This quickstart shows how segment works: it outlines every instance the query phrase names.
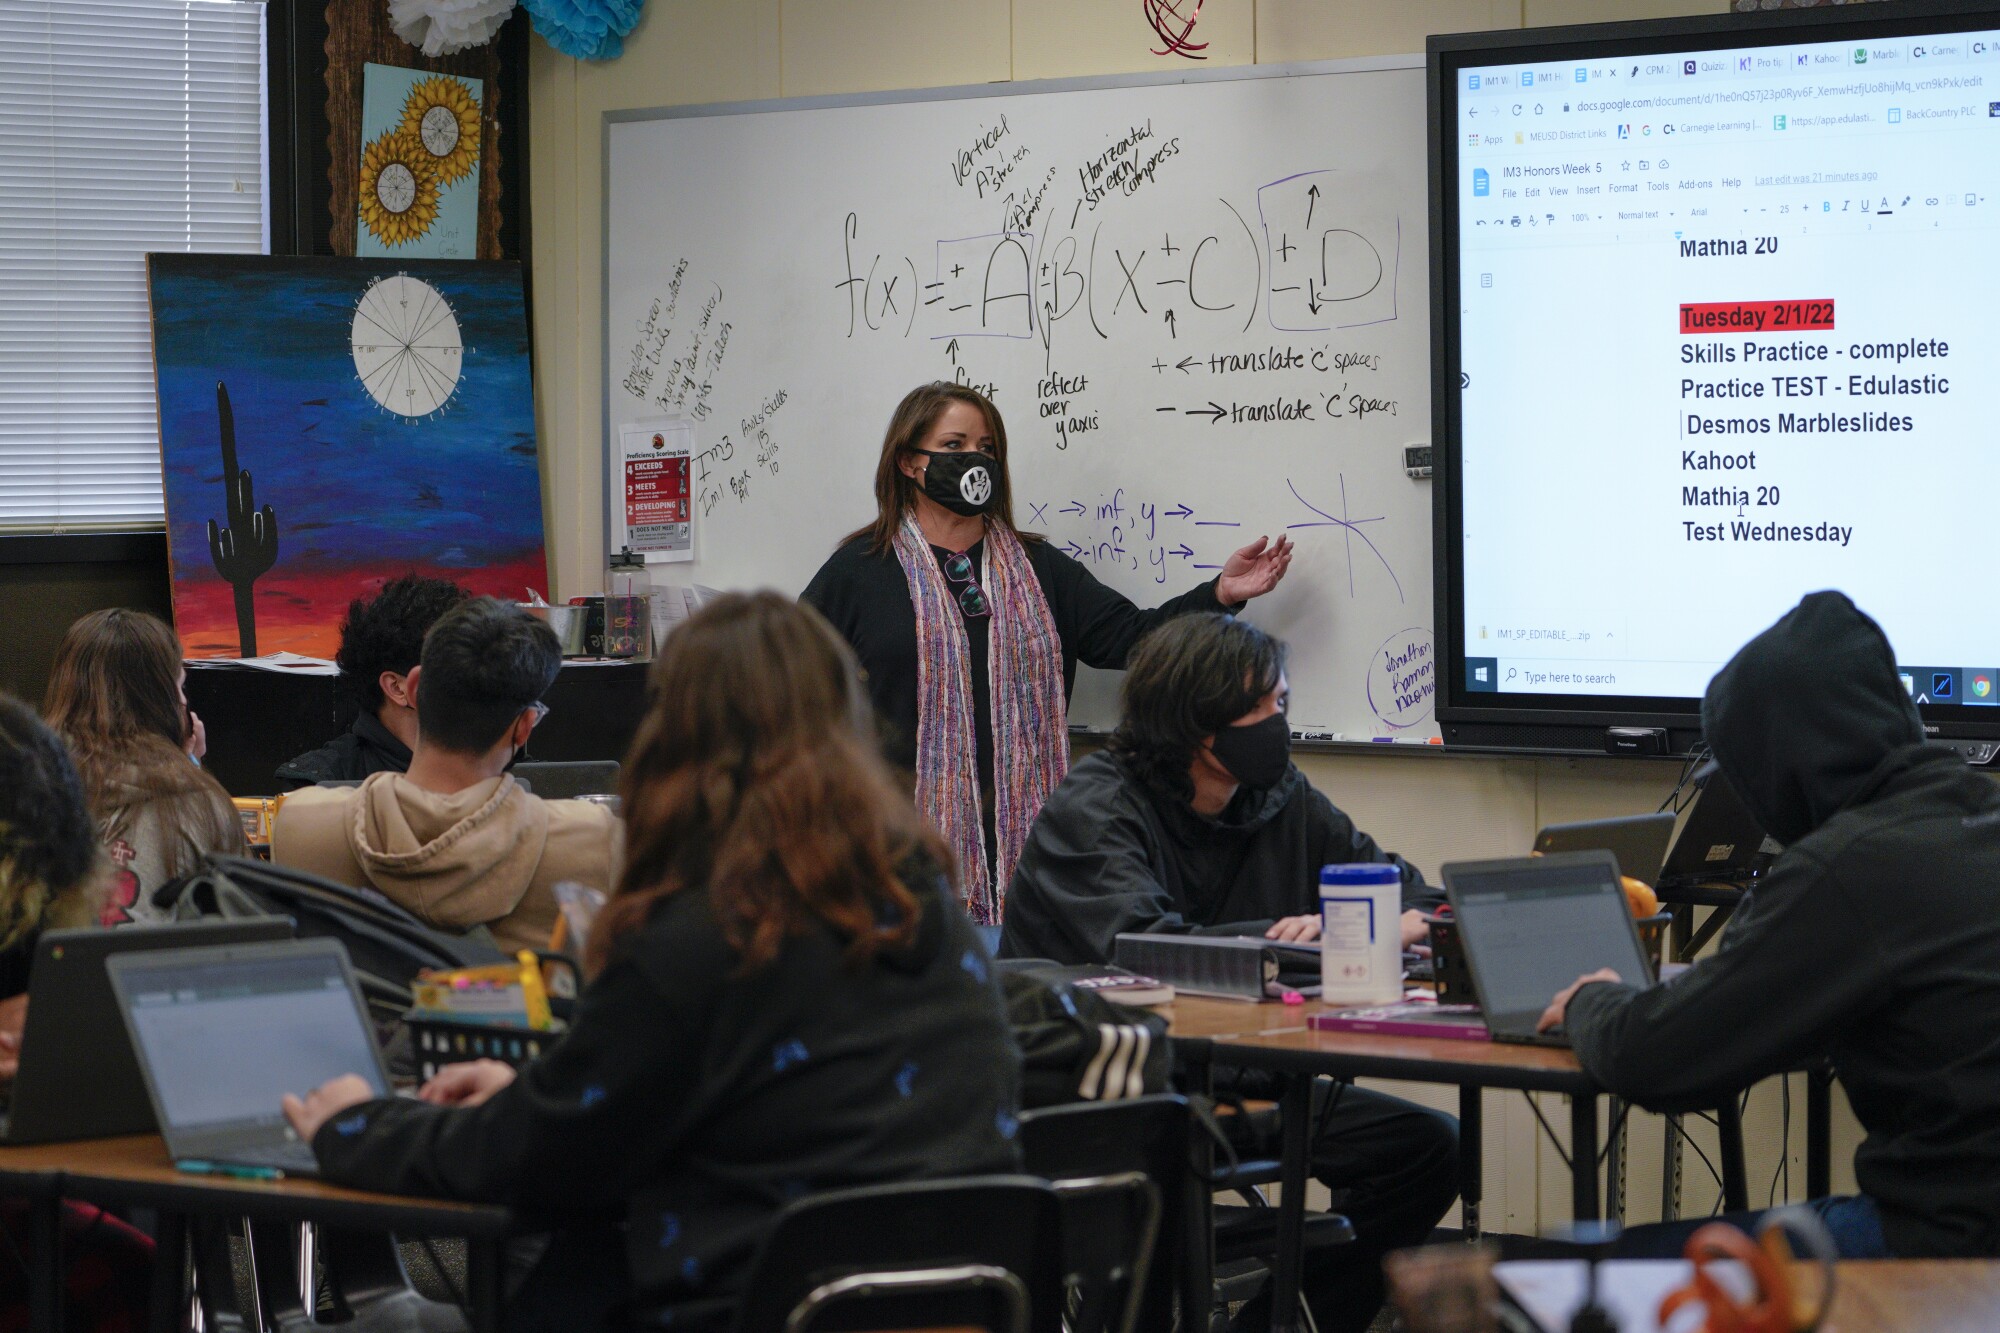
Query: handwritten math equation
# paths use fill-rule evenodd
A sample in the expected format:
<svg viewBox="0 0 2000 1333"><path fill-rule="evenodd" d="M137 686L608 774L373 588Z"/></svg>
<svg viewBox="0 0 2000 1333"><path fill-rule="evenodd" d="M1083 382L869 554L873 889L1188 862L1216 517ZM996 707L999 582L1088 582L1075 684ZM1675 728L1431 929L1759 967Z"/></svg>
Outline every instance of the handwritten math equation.
<svg viewBox="0 0 2000 1333"><path fill-rule="evenodd" d="M1288 333L1330 332L1396 320L1403 225L1399 217L1378 211L1364 175L1326 170L1297 173L1259 187L1247 211L1223 196L1176 204L1171 217L1135 208L1114 217L1091 215L1114 187L1133 194L1174 169L1171 159L1146 158L1143 174L1095 159L1077 167L1077 190L1065 220L1048 192L1061 177L1053 166L1025 205L1016 191L985 202L1000 210L995 226L969 235L937 240L922 252L894 250L874 240L858 209L841 219L840 269L832 286L843 336L948 339L996 338L1039 343L1048 358L1071 333L1104 341L1155 331L1172 341L1248 332L1261 317L1271 330ZM1152 136L1150 121L1128 134L1132 163Z"/></svg>
<svg viewBox="0 0 2000 1333"><path fill-rule="evenodd" d="M1398 575L1376 540L1389 520L1383 514L1354 514L1344 474L1335 474L1331 495L1309 497L1296 481L1285 479L1286 521L1265 528L1249 527L1234 513L1138 495L1118 486L1090 498L1027 499L1019 519L1024 530L1043 533L1058 550L1100 570L1128 570L1163 585L1176 570L1220 572L1229 554L1259 535L1277 536L1281 530L1302 545L1337 535L1346 567L1349 599L1372 578L1382 580L1400 603L1408 601Z"/></svg>
<svg viewBox="0 0 2000 1333"><path fill-rule="evenodd" d="M1090 502L1078 499L1028 500L1023 528L1044 533L1055 547L1078 561L1102 569L1125 569L1146 574L1155 584L1167 583L1169 570L1221 571L1226 554L1242 543L1234 540L1243 526L1240 521L1220 513L1204 514L1183 502L1167 504L1155 499L1136 499L1120 486ZM1226 550L1213 551L1199 559L1191 541L1217 536L1230 543ZM1204 552L1222 542L1204 541Z"/></svg>

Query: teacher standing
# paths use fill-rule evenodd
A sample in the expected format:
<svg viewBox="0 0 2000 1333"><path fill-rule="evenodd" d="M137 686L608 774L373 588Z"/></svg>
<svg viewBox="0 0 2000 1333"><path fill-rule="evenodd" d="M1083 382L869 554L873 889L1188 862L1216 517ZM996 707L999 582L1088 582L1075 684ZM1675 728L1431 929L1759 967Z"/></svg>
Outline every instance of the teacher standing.
<svg viewBox="0 0 2000 1333"><path fill-rule="evenodd" d="M1038 535L1019 533L1013 521L1005 426L990 400L964 386L936 381L915 389L898 405L885 437L874 483L879 512L873 522L845 539L801 595L851 643L865 671L868 689L886 732L883 743L890 762L915 775L915 803L942 833L957 859L966 909L982 925L1001 921L1004 894L1031 823L1068 768L1067 703L1077 663L1122 670L1135 643L1159 623L1192 612L1233 611L1278 585L1291 559L1290 539L1259 540L1231 554L1220 575L1152 610L1142 610Z"/></svg>

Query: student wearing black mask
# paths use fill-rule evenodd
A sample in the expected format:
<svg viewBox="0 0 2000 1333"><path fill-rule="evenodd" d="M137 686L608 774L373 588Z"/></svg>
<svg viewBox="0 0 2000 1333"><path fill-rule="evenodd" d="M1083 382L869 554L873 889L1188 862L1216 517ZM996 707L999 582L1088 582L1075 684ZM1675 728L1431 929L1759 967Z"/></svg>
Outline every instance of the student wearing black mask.
<svg viewBox="0 0 2000 1333"><path fill-rule="evenodd" d="M1134 651L1124 683L1124 718L1106 749L1081 760L1046 802L1019 860L1007 902L1000 951L1002 958L1047 958L1070 964L1108 962L1118 933L1159 931L1312 940L1319 934L1318 874L1327 863L1384 862L1403 873L1404 942L1422 937L1421 913L1443 901L1415 869L1358 829L1290 764L1283 645L1248 623L1220 614L1182 616L1149 635ZM1381 1256L1389 1250L1423 1242L1457 1196L1456 1126L1452 1118L1386 1095L1321 1082L1314 1088L1314 1171L1356 1227L1358 1242L1318 1256L1305 1273L1305 1294L1321 1330L1365 1330L1382 1302ZM1260 1117L1230 1117L1252 1153L1276 1152L1276 1126ZM1250 1096L1269 1096L1274 1089L1251 1075L1219 1071L1222 1083ZM1268 1325L1268 1308L1259 1300L1238 1314L1236 1327Z"/></svg>
<svg viewBox="0 0 2000 1333"><path fill-rule="evenodd" d="M1035 534L1018 532L1012 515L1006 428L993 404L972 388L937 381L915 389L899 404L886 434L875 479L877 518L843 540L801 596L846 638L860 660L891 764L914 775L917 808L943 833L958 862L961 894L976 923L1000 922L1005 890L1035 814L1068 769L1067 702L1077 663L1121 669L1136 642L1152 628L1182 613L1234 609L1276 587L1290 562L1290 539L1258 540L1231 555L1219 576L1147 612L1100 583L1087 568Z"/></svg>
<svg viewBox="0 0 2000 1333"><path fill-rule="evenodd" d="M1729 921L1718 948L1671 982L1640 990L1608 969L1586 975L1554 997L1541 1026L1564 1025L1584 1069L1607 1091L1661 1112L1698 1108L1821 1056L1829 1058L1865 1135L1853 1156L1857 1193L1811 1200L1844 1259L2000 1257L2000 1046L1993 1015L2000 1006L2000 786L1944 746L1931 745L1884 630L1839 592L1815 592L1741 649L1709 683L1701 708L1703 732L1719 767L1760 823L1785 849ZM1687 1227L1668 1223L1627 1232L1619 1249L1638 1256L1680 1255Z"/></svg>

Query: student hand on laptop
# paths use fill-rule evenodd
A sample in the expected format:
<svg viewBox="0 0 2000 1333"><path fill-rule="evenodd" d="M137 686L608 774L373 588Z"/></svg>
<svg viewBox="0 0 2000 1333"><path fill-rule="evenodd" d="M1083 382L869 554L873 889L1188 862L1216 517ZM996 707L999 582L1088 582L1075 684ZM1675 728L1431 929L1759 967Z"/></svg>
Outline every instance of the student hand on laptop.
<svg viewBox="0 0 2000 1333"><path fill-rule="evenodd" d="M347 1074L328 1081L302 1098L294 1094L285 1094L282 1099L282 1107L287 1118L303 1143L311 1144L319 1128L327 1121L353 1106L377 1099L377 1094L368 1082L359 1075Z"/></svg>
<svg viewBox="0 0 2000 1333"><path fill-rule="evenodd" d="M1545 1033L1564 1024L1568 1003L1583 986L1599 982L1622 983L1622 978L1615 970L1603 968L1580 977L1556 995L1537 1023L1537 1032Z"/></svg>
<svg viewBox="0 0 2000 1333"><path fill-rule="evenodd" d="M1321 918L1316 915L1301 915L1280 919L1267 929L1266 937L1283 942L1309 943L1319 938L1322 926ZM1428 953L1429 928L1423 913L1415 909L1404 911L1400 919L1401 944L1406 949L1416 946L1425 946L1418 951Z"/></svg>
<svg viewBox="0 0 2000 1333"><path fill-rule="evenodd" d="M445 1106L475 1107L482 1104L514 1081L516 1070L503 1063L488 1058L446 1065L422 1087L418 1095L425 1102Z"/></svg>
<svg viewBox="0 0 2000 1333"><path fill-rule="evenodd" d="M1297 943L1309 943L1319 938L1321 929L1321 918L1317 915L1301 915L1277 919L1266 931L1266 938L1282 942Z"/></svg>

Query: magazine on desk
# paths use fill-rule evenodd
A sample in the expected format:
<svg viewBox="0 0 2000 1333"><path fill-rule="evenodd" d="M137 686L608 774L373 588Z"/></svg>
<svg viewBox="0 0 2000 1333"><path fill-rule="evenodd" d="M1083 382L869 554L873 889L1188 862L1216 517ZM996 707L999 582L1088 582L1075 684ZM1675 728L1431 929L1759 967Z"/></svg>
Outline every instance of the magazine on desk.
<svg viewBox="0 0 2000 1333"><path fill-rule="evenodd" d="M1313 1014L1306 1021L1315 1030L1366 1032L1387 1035L1486 1041L1491 1037L1478 1005L1445 1005L1429 1000L1406 1000L1386 1005L1359 1007Z"/></svg>

